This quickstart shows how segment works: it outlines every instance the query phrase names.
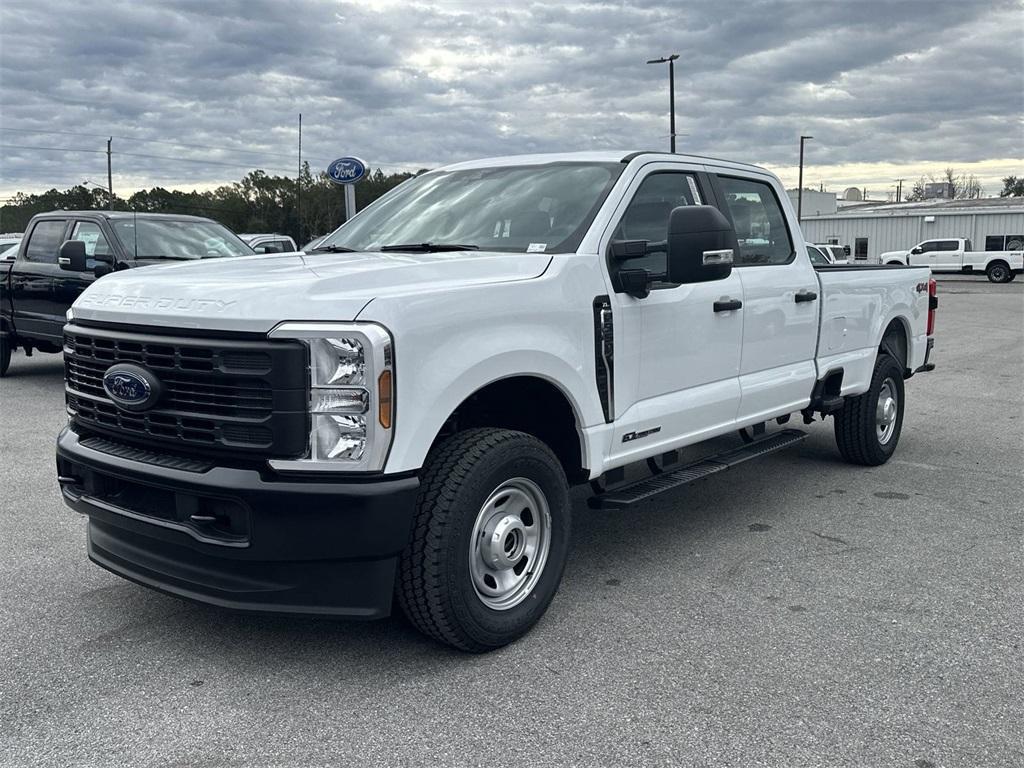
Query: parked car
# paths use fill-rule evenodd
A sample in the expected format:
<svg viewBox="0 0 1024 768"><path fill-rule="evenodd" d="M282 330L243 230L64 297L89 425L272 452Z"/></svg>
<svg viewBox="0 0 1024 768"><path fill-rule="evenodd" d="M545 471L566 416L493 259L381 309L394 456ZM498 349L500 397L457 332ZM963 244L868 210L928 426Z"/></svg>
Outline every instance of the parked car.
<svg viewBox="0 0 1024 768"><path fill-rule="evenodd" d="M309 252L315 248L328 237L329 233L315 238L305 244L301 249L305 252Z"/></svg>
<svg viewBox="0 0 1024 768"><path fill-rule="evenodd" d="M257 254L274 253L289 253L299 251L293 239L289 236L277 234L240 234L239 238L246 242Z"/></svg>
<svg viewBox="0 0 1024 768"><path fill-rule="evenodd" d="M5 251L11 247L17 245L23 237L23 233L7 233L3 234L0 234L0 252Z"/></svg>
<svg viewBox="0 0 1024 768"><path fill-rule="evenodd" d="M1024 270L1024 251L973 251L971 240L962 238L924 240L907 251L892 251L881 254L881 264L923 266L929 267L934 273L984 273L991 282L998 283L1010 282Z"/></svg>
<svg viewBox="0 0 1024 768"><path fill-rule="evenodd" d="M13 244L0 252L0 263L9 261L13 261L16 256L19 247L17 243Z"/></svg>
<svg viewBox="0 0 1024 768"><path fill-rule="evenodd" d="M816 246L829 257L831 263L840 264L848 264L849 260L847 251L845 247L836 244L818 243Z"/></svg>
<svg viewBox="0 0 1024 768"><path fill-rule="evenodd" d="M89 517L88 554L94 562L137 583L222 607L252 611L375 618L389 614L394 594L413 624L432 638L477 653L510 643L538 621L556 593L569 550L572 510L569 485L592 485L591 506L619 510L803 440L803 430L773 428L796 414L806 421L832 414L839 453L852 464L880 465L894 455L903 426L906 378L930 369L936 299L928 268L813 267L786 191L776 176L756 166L676 154L591 152L482 160L421 173L334 231L314 254L170 265L109 275L76 300L64 336L69 424L57 441L58 480L66 504ZM683 465L679 449L740 431L745 441Z"/></svg>
<svg viewBox="0 0 1024 768"><path fill-rule="evenodd" d="M35 350L52 353L60 352L66 312L78 296L97 278L125 269L168 261L195 260L254 254L252 249L219 223L202 217L103 211L55 211L34 216L29 223L26 236L19 245L15 260L0 265L0 375L6 375L13 350L21 346L28 356Z"/></svg>
<svg viewBox="0 0 1024 768"><path fill-rule="evenodd" d="M815 245L807 244L807 254L813 266L826 266L833 263L832 257L819 247Z"/></svg>

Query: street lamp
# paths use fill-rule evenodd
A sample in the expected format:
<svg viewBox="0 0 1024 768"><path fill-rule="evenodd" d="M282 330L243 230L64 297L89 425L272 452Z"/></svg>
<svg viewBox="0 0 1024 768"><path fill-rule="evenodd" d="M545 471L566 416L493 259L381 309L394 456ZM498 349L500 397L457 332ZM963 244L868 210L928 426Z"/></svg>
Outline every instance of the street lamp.
<svg viewBox="0 0 1024 768"><path fill-rule="evenodd" d="M675 112L674 87L674 61L679 58L679 54L671 54L671 55L647 61L647 64L654 64L669 63L670 115L670 149L671 153L676 153L676 135Z"/></svg>
<svg viewBox="0 0 1024 768"><path fill-rule="evenodd" d="M803 175L804 163L804 145L806 140L813 139L813 136L805 135L800 135L799 165L798 196L798 222L801 220L802 210Z"/></svg>
<svg viewBox="0 0 1024 768"><path fill-rule="evenodd" d="M108 205L112 210L112 196L109 189L105 186L87 179L82 182L83 186L86 185L92 185L102 190L108 194Z"/></svg>

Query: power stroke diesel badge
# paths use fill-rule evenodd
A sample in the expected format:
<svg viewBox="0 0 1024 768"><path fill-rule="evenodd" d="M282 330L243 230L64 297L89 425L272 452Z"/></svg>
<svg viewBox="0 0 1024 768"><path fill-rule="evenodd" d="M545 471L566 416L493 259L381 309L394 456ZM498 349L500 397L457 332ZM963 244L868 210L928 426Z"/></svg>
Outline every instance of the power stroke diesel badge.
<svg viewBox="0 0 1024 768"><path fill-rule="evenodd" d="M105 373L103 379L103 388L115 405L124 410L139 411L149 408L159 399L161 392L160 380L148 370L139 366L127 363L111 366Z"/></svg>

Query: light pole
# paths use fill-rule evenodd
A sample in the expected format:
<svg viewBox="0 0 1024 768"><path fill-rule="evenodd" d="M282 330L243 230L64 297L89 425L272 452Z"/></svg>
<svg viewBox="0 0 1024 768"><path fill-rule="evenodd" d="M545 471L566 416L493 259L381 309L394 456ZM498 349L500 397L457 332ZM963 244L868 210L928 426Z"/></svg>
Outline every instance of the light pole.
<svg viewBox="0 0 1024 768"><path fill-rule="evenodd" d="M802 219L802 203L803 181L804 157L804 145L806 140L813 139L813 136L805 135L800 135L799 165L798 196L798 223Z"/></svg>
<svg viewBox="0 0 1024 768"><path fill-rule="evenodd" d="M647 61L647 64L652 64L669 63L669 69L670 110L670 149L671 153L676 153L676 135L675 112L674 85L674 61L679 58L679 54L671 54L671 55Z"/></svg>
<svg viewBox="0 0 1024 768"><path fill-rule="evenodd" d="M108 193L108 207L112 210L112 195L108 187L105 186L87 179L82 182L83 186L86 185L92 185Z"/></svg>

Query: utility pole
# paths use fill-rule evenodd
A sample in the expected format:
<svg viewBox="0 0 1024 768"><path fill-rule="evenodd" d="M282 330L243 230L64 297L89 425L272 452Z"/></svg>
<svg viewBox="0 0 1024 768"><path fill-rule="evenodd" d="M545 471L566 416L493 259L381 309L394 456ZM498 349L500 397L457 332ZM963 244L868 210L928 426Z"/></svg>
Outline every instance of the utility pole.
<svg viewBox="0 0 1024 768"><path fill-rule="evenodd" d="M901 202L903 178L901 178L894 180L897 182L896 203L900 203Z"/></svg>
<svg viewBox="0 0 1024 768"><path fill-rule="evenodd" d="M107 147L106 151L107 159L108 183L108 208L112 211L114 206L113 203L114 199L112 185L112 172L111 151L112 137L109 137L107 143Z"/></svg>
<svg viewBox="0 0 1024 768"><path fill-rule="evenodd" d="M798 196L798 222L802 219L802 214L803 173L804 165L804 145L806 140L813 139L813 136L805 135L800 135L799 165Z"/></svg>
<svg viewBox="0 0 1024 768"><path fill-rule="evenodd" d="M299 112L298 119L298 173L296 181L297 207L298 246L301 248L303 243L302 230L302 116Z"/></svg>
<svg viewBox="0 0 1024 768"><path fill-rule="evenodd" d="M674 87L674 61L679 58L679 54L672 54L667 57L663 57L656 59L648 60L647 64L669 63L670 107L670 153L676 153L676 131L675 110Z"/></svg>

